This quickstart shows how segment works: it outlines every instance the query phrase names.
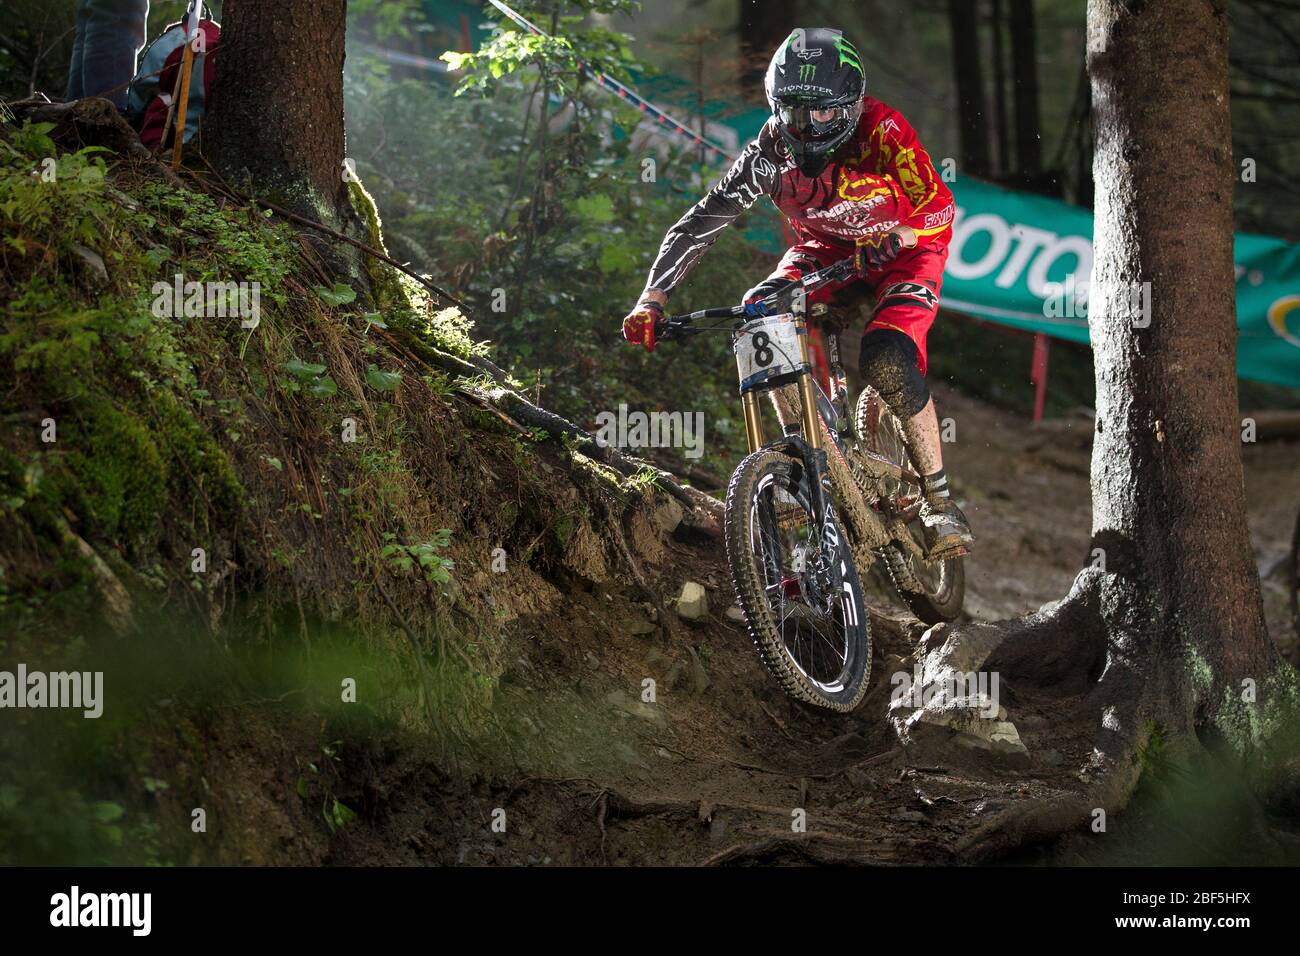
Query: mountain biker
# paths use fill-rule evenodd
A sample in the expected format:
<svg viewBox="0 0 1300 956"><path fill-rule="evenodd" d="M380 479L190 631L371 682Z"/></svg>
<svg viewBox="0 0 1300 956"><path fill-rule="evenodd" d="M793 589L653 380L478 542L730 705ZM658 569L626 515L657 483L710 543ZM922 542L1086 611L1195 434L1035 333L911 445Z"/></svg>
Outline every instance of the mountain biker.
<svg viewBox="0 0 1300 956"><path fill-rule="evenodd" d="M853 284L863 283L875 293L875 311L864 332L860 354L861 374L899 418L910 455L923 481L922 518L927 556L933 559L961 553L974 539L965 516L950 496L942 460L937 415L926 381L926 335L936 313L954 214L953 198L910 125L899 112L866 95L860 55L839 30L805 27L794 31L772 56L764 87L773 114L723 178L666 233L639 302L623 321L624 339L652 351L665 302L722 230L765 194L789 221L797 239L770 277L744 295L746 304L788 287L806 273L853 255L859 275L810 294L808 304L830 301Z"/></svg>

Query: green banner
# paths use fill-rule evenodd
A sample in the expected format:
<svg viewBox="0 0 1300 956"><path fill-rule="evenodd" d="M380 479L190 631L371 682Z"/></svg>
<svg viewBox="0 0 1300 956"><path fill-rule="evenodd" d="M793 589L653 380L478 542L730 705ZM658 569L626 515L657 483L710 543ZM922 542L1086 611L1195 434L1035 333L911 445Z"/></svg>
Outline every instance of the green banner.
<svg viewBox="0 0 1300 956"><path fill-rule="evenodd" d="M1087 293L1092 264L1092 214L1088 210L1045 197L1012 191L967 178L951 184L958 206L941 302L947 307L1002 324L1081 342L1088 342ZM1239 377L1300 388L1300 246L1277 238L1241 233L1235 239ZM1142 289L1133 291L1133 303L1141 304Z"/></svg>

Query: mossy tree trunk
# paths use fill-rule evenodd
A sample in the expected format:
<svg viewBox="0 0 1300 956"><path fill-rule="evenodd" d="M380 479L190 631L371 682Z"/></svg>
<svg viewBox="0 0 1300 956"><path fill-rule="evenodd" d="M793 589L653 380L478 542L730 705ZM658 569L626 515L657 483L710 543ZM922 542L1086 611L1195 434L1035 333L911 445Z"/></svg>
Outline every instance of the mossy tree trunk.
<svg viewBox="0 0 1300 956"><path fill-rule="evenodd" d="M932 629L919 652L926 674L983 670L1016 689L1006 708L1013 724L1029 702L1052 714L1055 740L1087 741L1087 757L1073 774L1080 786L1006 810L963 844L973 859L1001 854L1066 831L1087 832L1099 814L1122 810L1145 772L1169 759L1264 795L1267 803L1287 803L1300 776L1291 747L1296 728L1297 674L1278 655L1265 629L1258 576L1247 529L1236 384L1232 194L1234 182L1228 103L1226 0L1088 0L1088 63L1094 104L1096 196L1094 269L1088 304L1097 393L1092 465L1092 557L1065 599L1021 620ZM912 729L941 716L939 700L915 713L900 707L894 722L906 746L926 745ZM1041 738L1024 755L1032 767Z"/></svg>
<svg viewBox="0 0 1300 956"><path fill-rule="evenodd" d="M1170 0L1136 5L1118 0L1090 0L1089 57L1096 135L1095 259L1089 317L1097 387L1097 422L1093 450L1093 545L1106 555L1106 585L1148 607L1152 634L1167 638L1166 648L1202 662L1206 679L1194 707L1206 713L1247 678L1261 679L1276 661L1265 627L1257 570L1248 534L1237 396L1232 202L1234 183L1228 92L1226 0Z"/></svg>
<svg viewBox="0 0 1300 956"><path fill-rule="evenodd" d="M342 166L345 155L343 76L347 0L225 0L213 102L205 123L206 152L215 167L234 184L247 186L304 216L340 223L349 200Z"/></svg>

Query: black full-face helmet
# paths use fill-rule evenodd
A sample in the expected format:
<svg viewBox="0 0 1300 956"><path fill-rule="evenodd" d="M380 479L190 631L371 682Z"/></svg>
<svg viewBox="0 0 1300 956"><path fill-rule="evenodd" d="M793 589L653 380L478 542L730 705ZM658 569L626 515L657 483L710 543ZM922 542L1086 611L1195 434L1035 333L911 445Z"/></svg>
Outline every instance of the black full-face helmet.
<svg viewBox="0 0 1300 956"><path fill-rule="evenodd" d="M774 53L766 75L765 92L781 138L799 169L807 175L816 176L822 171L832 154L853 135L861 114L865 83L860 55L839 30L827 28L798 28Z"/></svg>

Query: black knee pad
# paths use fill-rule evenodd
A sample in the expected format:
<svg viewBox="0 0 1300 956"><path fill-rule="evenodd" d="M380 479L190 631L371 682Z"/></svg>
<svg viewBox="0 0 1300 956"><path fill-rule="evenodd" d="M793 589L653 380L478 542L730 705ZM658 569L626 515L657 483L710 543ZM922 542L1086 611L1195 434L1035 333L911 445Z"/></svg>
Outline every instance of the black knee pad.
<svg viewBox="0 0 1300 956"><path fill-rule="evenodd" d="M931 399L925 379L917 365L919 354L914 341L904 333L892 329L868 330L863 337L860 353L860 369L863 379L877 391L896 416L906 420L920 412Z"/></svg>

